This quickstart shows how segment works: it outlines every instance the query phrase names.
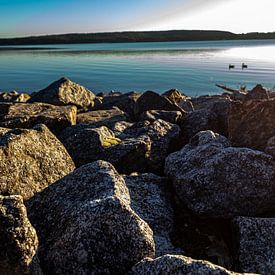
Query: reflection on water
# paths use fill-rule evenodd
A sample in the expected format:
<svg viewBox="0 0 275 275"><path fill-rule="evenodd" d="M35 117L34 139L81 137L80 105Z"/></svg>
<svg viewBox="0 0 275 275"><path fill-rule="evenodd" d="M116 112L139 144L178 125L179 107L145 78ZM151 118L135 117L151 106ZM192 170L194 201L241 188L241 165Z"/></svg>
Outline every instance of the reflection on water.
<svg viewBox="0 0 275 275"><path fill-rule="evenodd" d="M171 88L178 88L190 95L195 95L220 92L214 85L218 83L234 87L245 85L249 88L258 83L262 83L271 89L275 83L275 40L265 41L243 41L193 42L133 43L101 44L59 45L22 46L14 47L0 47L0 90L36 91L62 76L67 76L96 92L114 90L126 91L135 90L144 91L148 89L162 92ZM248 69L242 70L241 65L244 61L248 65ZM234 70L228 70L228 63L236 65Z"/></svg>

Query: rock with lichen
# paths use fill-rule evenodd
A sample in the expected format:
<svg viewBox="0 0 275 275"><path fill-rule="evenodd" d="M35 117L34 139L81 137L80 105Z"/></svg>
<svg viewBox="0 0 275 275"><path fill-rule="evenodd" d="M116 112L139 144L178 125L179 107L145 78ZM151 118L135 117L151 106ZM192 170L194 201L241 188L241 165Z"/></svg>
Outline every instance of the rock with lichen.
<svg viewBox="0 0 275 275"><path fill-rule="evenodd" d="M28 219L26 209L23 203L23 198L20 196L0 196L0 273L4 275L17 274L27 274L38 275L42 274L40 267L37 253L38 251L38 238L35 230Z"/></svg>
<svg viewBox="0 0 275 275"><path fill-rule="evenodd" d="M42 190L52 183L73 171L75 167L71 158L62 144L49 130L45 125L38 125L31 129L14 129L0 128L0 183L0 194L5 195L21 195L24 199L28 199L36 193Z"/></svg>
<svg viewBox="0 0 275 275"><path fill-rule="evenodd" d="M11 128L31 128L38 124L45 124L49 129L55 133L57 133L68 127L76 124L77 108L74 106L56 106L48 104L42 103L31 103L33 104L25 103L10 104L8 103L0 103L0 127Z"/></svg>
<svg viewBox="0 0 275 275"><path fill-rule="evenodd" d="M62 78L54 82L44 89L31 95L31 99L28 101L29 103L38 102L48 103L54 105L74 105L80 108L89 108L93 107L95 95L91 91L84 87L78 84L73 82L67 78Z"/></svg>
<svg viewBox="0 0 275 275"><path fill-rule="evenodd" d="M37 230L40 241L40 248L39 253L42 266L46 273L64 274L70 272L70 274L100 274L105 273L122 274L126 272L136 263L146 257L155 257L153 233L147 224L131 209L129 192L122 176L119 175L111 164L103 161L98 161L83 166L38 194L27 202L31 220Z"/></svg>
<svg viewBox="0 0 275 275"><path fill-rule="evenodd" d="M19 93L15 91L10 91L12 92L0 92L0 102L26 102L30 99L30 95L26 93Z"/></svg>

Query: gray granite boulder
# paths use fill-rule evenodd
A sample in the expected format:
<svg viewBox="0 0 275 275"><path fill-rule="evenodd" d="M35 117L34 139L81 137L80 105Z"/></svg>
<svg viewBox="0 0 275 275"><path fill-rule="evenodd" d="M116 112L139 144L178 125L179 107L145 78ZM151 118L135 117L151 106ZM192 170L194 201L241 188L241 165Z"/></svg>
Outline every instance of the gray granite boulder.
<svg viewBox="0 0 275 275"><path fill-rule="evenodd" d="M48 104L42 103L31 103L33 104L25 103L10 104L8 103L0 103L0 127L11 128L31 128L38 124L45 124L52 132L57 133L68 127L76 124L77 108L74 106L56 106Z"/></svg>
<svg viewBox="0 0 275 275"><path fill-rule="evenodd" d="M275 198L274 194L275 182L275 164L271 156L264 153L246 148L237 148L231 147L229 141L224 137L209 131L199 133L191 139L190 143L177 152L171 154L167 157L165 167L165 173L172 180L174 188L182 203L195 213L203 217L220 218L227 218L242 215L254 216L269 211L275 210Z"/></svg>
<svg viewBox="0 0 275 275"><path fill-rule="evenodd" d="M175 124L179 122L179 121L182 117L182 112L176 111L172 111L154 110L150 110L143 113L139 116L139 120L143 120L154 121L158 119L160 119Z"/></svg>
<svg viewBox="0 0 275 275"><path fill-rule="evenodd" d="M148 111L149 110L154 110L173 111L177 111L184 112L179 106L171 101L167 98L156 93L152 91L148 91L144 93L137 99L135 106L135 116L137 117L144 112Z"/></svg>
<svg viewBox="0 0 275 275"><path fill-rule="evenodd" d="M207 261L197 260L191 259L193 258L177 255L166 255L161 257L154 259L147 258L142 261L134 266L129 274L136 275L144 274L153 275L162 274L173 275L177 274L204 275L206 274L211 275L234 275L239 273L229 271L222 267L213 264Z"/></svg>
<svg viewBox="0 0 275 275"><path fill-rule="evenodd" d="M240 270L244 272L253 272L265 275L275 274L275 218L256 218L242 217L238 217L233 220L233 235L236 242L237 261L238 261Z"/></svg>
<svg viewBox="0 0 275 275"><path fill-rule="evenodd" d="M182 254L181 250L174 247L171 242L170 236L172 233L174 225L174 215L168 191L168 183L166 178L151 174L139 174L127 176L124 177L125 182L129 190L131 201L131 207L143 220L147 222L150 227L153 231L156 248L156 256L159 256L167 254Z"/></svg>
<svg viewBox="0 0 275 275"><path fill-rule="evenodd" d="M35 275L42 274L37 254L38 248L38 238L35 230L28 219L26 209L23 203L23 198L20 196L0 196L0 273L4 275L19 274L30 274Z"/></svg>
<svg viewBox="0 0 275 275"><path fill-rule="evenodd" d="M93 125L86 125L80 124L73 127L70 127L64 130L59 137L74 161L77 167L79 167L85 164L98 160L104 160L110 162L122 173L130 173L134 171L145 171L147 166L147 160L149 158L151 147L151 139L147 136L141 135L135 138L131 138L131 137L121 140L115 136L111 130L104 126L98 128L94 128Z"/></svg>
<svg viewBox="0 0 275 275"><path fill-rule="evenodd" d="M0 194L5 195L21 195L24 199L28 199L36 193L42 190L52 183L73 171L75 167L71 158L62 144L48 129L45 125L38 125L31 129L15 129L11 130L6 128L0 128L0 183Z"/></svg>
<svg viewBox="0 0 275 275"><path fill-rule="evenodd" d="M54 82L44 89L31 95L31 99L28 101L29 103L38 102L48 103L54 105L74 105L80 108L90 108L94 105L93 101L95 96L91 91L84 87L80 85L73 82L67 78L62 78Z"/></svg>
<svg viewBox="0 0 275 275"><path fill-rule="evenodd" d="M82 113L77 115L77 123L80 124L86 124L93 125L97 127L104 126L106 126L110 128L115 125L116 122L122 121L126 121L127 117L126 113L122 111L118 108L117 107L113 107L113 108L106 110L101 110L93 111Z"/></svg>
<svg viewBox="0 0 275 275"><path fill-rule="evenodd" d="M153 235L149 227L130 207L130 199L128 190L122 176L118 174L112 165L103 161L98 161L83 166L38 194L28 202L29 217L37 230L40 242L40 248L39 253L42 266L46 273L63 274L69 273L74 274L122 274L129 270L133 265L146 257L155 257Z"/></svg>

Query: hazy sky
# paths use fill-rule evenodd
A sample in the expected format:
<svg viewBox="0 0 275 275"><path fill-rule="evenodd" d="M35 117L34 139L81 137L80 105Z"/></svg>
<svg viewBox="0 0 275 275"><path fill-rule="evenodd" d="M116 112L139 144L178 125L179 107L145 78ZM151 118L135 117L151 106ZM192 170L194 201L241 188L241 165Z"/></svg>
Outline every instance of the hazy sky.
<svg viewBox="0 0 275 275"><path fill-rule="evenodd" d="M275 22L274 18L275 0L164 0L0 0L0 37L23 36L27 35L76 32L96 32L113 31L136 30L156 30L189 29L226 30L238 33L257 31L266 32L271 31L275 31Z"/></svg>

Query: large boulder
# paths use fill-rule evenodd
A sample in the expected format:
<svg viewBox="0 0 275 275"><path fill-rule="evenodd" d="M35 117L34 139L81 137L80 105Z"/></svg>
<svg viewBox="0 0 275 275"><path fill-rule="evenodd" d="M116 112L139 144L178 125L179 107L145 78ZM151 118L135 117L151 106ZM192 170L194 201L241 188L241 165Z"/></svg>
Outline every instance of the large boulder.
<svg viewBox="0 0 275 275"><path fill-rule="evenodd" d="M113 108L106 110L101 110L93 111L82 113L77 115L77 123L80 124L88 124L93 125L97 127L103 126L112 127L118 122L121 121L126 121L127 119L127 115L117 107L113 107Z"/></svg>
<svg viewBox="0 0 275 275"><path fill-rule="evenodd" d="M238 273L233 272L229 271L222 267L213 264L207 261L197 260L191 259L193 258L177 255L166 255L161 257L154 259L147 258L142 261L134 266L129 274L135 275L146 274L154 275L161 274L173 275L176 274L187 274L206 275L204 274L213 275L237 275Z"/></svg>
<svg viewBox="0 0 275 275"><path fill-rule="evenodd" d="M146 136L141 136L134 138L126 138L123 140L117 139L111 130L104 126L95 129L92 125L84 125L80 124L73 127L70 127L64 130L59 137L74 161L77 167L79 167L85 164L98 160L104 160L110 162L122 173L130 173L134 171L142 171L146 170L147 163L146 161L149 157L151 146L150 138Z"/></svg>
<svg viewBox="0 0 275 275"><path fill-rule="evenodd" d="M0 128L0 183L0 194L5 195L21 195L24 199L28 199L36 193L42 190L52 183L73 171L75 167L71 158L64 147L56 137L50 132L46 126L42 125L38 125L32 129L12 129Z"/></svg>
<svg viewBox="0 0 275 275"><path fill-rule="evenodd" d="M151 91L146 92L140 96L136 102L135 109L135 116L137 117L144 112L148 111L149 110L156 110L173 111L177 111L184 112L179 106L171 101L167 98L156 93Z"/></svg>
<svg viewBox="0 0 275 275"><path fill-rule="evenodd" d="M31 103L36 102L40 102L47 103L55 105L74 105L80 108L90 108L94 105L93 101L95 96L91 91L84 87L80 85L73 82L67 78L62 78L54 82L44 89L38 92L31 95L31 99L27 102Z"/></svg>
<svg viewBox="0 0 275 275"><path fill-rule="evenodd" d="M275 274L275 246L274 248L275 240L275 218L257 218L239 217L233 220L233 230L234 236L236 243L237 261L239 265L240 270L244 272L253 272L265 275Z"/></svg>
<svg viewBox="0 0 275 275"><path fill-rule="evenodd" d="M42 274L37 254L38 246L38 238L35 230L28 219L26 209L23 203L23 198L20 196L0 196L0 273L4 275L17 274L31 274L35 275Z"/></svg>
<svg viewBox="0 0 275 275"><path fill-rule="evenodd" d="M135 104L137 100L140 96L141 94L137 92L132 92L124 94L116 93L112 93L107 95L103 95L103 97L95 104L94 109L95 110L104 110L113 108L115 106L126 113L132 118L134 118L134 110Z"/></svg>
<svg viewBox="0 0 275 275"><path fill-rule="evenodd" d="M77 110L75 106L56 106L48 104L42 103L32 103L34 104L22 103L13 104L5 103L0 103L0 127L11 128L31 128L38 124L44 124L52 131L56 133L68 127L76 124Z"/></svg>
<svg viewBox="0 0 275 275"><path fill-rule="evenodd" d="M246 100L264 99L269 99L269 91L264 88L261 84L256 85L251 91L250 91L246 94L245 99Z"/></svg>
<svg viewBox="0 0 275 275"><path fill-rule="evenodd" d="M139 116L139 120L145 121L143 120L154 121L160 119L174 124L178 123L182 117L182 113L178 111L171 111L155 110L151 110L143 113Z"/></svg>
<svg viewBox="0 0 275 275"><path fill-rule="evenodd" d="M118 174L112 165L103 161L98 161L83 166L46 189L31 199L28 204L30 219L37 230L40 242L40 248L39 253L42 266L46 273L61 274L109 274L122 274L129 270L134 264L146 257L155 257L154 248L153 233L149 227L130 207L130 200L129 193L122 176Z"/></svg>
<svg viewBox="0 0 275 275"><path fill-rule="evenodd" d="M0 102L26 102L30 99L30 95L25 93L18 93L15 91L11 91L13 92L0 92Z"/></svg>
<svg viewBox="0 0 275 275"><path fill-rule="evenodd" d="M150 227L153 231L156 248L156 256L175 253L179 255L182 251L174 247L171 242L170 236L173 230L174 222L174 214L169 196L167 179L153 174L139 174L124 176L125 182L129 190L131 201L131 207L143 220L147 222Z"/></svg>
<svg viewBox="0 0 275 275"><path fill-rule="evenodd" d="M229 120L229 137L232 142L235 146L243 147L247 147L255 149L264 150L266 146L269 139L275 135L275 99L270 100L257 100L241 102L237 102L233 104L230 111Z"/></svg>
<svg viewBox="0 0 275 275"><path fill-rule="evenodd" d="M227 218L241 215L250 216L258 215L275 209L275 198L274 194L275 182L275 164L272 157L259 151L255 151L247 148L237 148L231 147L229 141L224 137L209 131L199 133L191 139L190 143L181 150L170 155L166 158L165 171L166 175L170 177L177 194L183 204L197 214L204 217L219 218Z"/></svg>
<svg viewBox="0 0 275 275"><path fill-rule="evenodd" d="M170 100L171 102L176 103L178 104L187 99L188 99L190 98L180 92L179 90L175 89L171 89L167 91L162 94L162 96L163 96Z"/></svg>

